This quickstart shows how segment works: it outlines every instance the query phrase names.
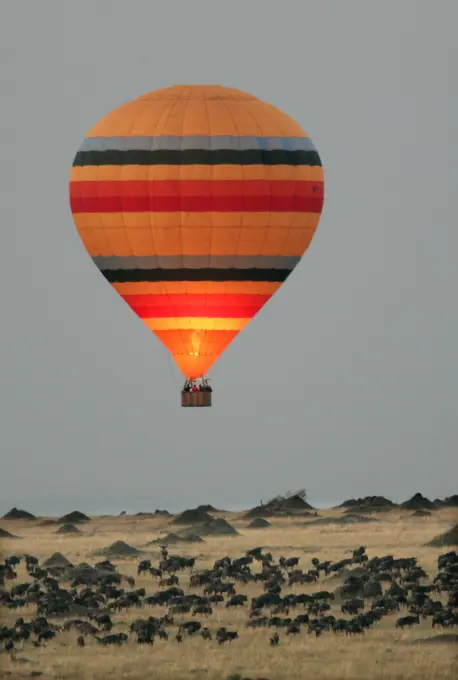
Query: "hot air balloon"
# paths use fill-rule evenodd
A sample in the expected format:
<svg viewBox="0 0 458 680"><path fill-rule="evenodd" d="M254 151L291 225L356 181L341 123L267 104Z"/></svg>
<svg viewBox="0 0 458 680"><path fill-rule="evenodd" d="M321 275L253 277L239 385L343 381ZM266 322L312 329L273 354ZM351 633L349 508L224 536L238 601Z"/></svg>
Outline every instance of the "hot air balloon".
<svg viewBox="0 0 458 680"><path fill-rule="evenodd" d="M69 186L71 212L81 240L100 272L138 317L163 342L186 379L181 395L182 406L211 406L211 391L205 376L212 365L292 273L311 242L323 210L324 188L322 162L311 140L298 123L277 108L245 92L216 85L177 85L147 93L111 111L90 129L75 156Z"/></svg>

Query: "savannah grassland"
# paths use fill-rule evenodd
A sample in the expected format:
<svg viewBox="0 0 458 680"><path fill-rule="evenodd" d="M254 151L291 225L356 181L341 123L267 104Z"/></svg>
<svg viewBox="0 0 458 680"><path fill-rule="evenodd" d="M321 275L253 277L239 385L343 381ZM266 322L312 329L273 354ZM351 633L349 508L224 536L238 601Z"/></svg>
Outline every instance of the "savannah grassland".
<svg viewBox="0 0 458 680"><path fill-rule="evenodd" d="M28 642L16 657L29 659L29 663L20 663L5 653L0 654L0 677L29 677L33 671L41 671L44 679L59 678L69 680L181 680L185 678L221 680L238 673L243 677L277 680L402 680L445 680L457 677L458 661L457 647L452 644L411 644L416 640L445 632L432 630L430 619L409 630L394 629L394 622L400 614L387 616L377 626L360 636L336 635L328 631L318 638L308 634L306 625L300 635L287 637L280 631L281 640L278 647L271 647L268 640L274 629L246 629L247 609L226 609L224 604L213 608L213 614L207 622L213 634L220 625L239 632L240 639L222 645L197 637L185 638L181 646L174 640L176 627L168 627L169 641L156 640L153 646L136 644L134 635L123 648L103 647L88 637L85 648L79 649L76 643L77 632L60 633L43 648L35 648ZM277 561L280 555L301 557L299 567L308 570L312 556L336 561L347 556L350 550L361 545L366 546L369 557L376 555L415 556L431 578L436 572L437 555L444 550L423 547L424 543L456 523L458 510L442 509L425 518L413 518L411 512L398 510L377 514L378 523L355 525L307 525L308 521L300 518L274 519L271 527L259 530L247 529L248 521L235 514L222 514L241 533L236 537L207 538L205 543L170 546L170 554L197 556L195 569L206 568L223 555L240 556L250 549L260 545L272 552ZM171 529L169 517L96 517L82 527L83 535L69 537L54 535L57 526L39 526L40 522L13 521L1 523L4 529L23 537L22 541L3 540L0 548L3 556L25 552L38 556L42 561L58 550L74 563L100 561L98 551L120 539L141 549L149 542ZM155 563L160 559L157 546L148 546L140 557L113 560L121 573L135 576L136 588L145 587L149 595L160 588L149 574L137 577L136 566L141 558L149 558ZM131 620L149 615L162 616L166 610L159 608L139 609L135 607L116 615L114 632L127 631ZM0 609L2 623L12 623L19 615L27 619L35 615L34 607L15 611ZM236 583L237 592L251 596L260 594L263 585L259 583L247 585ZM322 579L319 588L334 590L341 582L336 576ZM294 592L314 592L318 585L294 585ZM188 593L188 573L180 575L180 585ZM341 510L320 511L321 516L341 516ZM17 583L28 576L21 563ZM340 616L340 603L335 602L331 612ZM193 617L184 614L183 621ZM175 617L176 625L182 617Z"/></svg>

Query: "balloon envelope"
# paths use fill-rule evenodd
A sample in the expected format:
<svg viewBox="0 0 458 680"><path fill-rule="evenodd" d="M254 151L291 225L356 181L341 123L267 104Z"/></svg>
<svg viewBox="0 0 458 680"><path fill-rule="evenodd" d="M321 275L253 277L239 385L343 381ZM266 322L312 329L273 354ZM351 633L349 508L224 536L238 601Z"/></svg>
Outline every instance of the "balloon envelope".
<svg viewBox="0 0 458 680"><path fill-rule="evenodd" d="M273 106L245 92L219 86L176 86L148 93L108 113L87 134L74 159L70 182L70 205L77 230L91 258L109 283L166 347L187 379L202 376L288 277L308 247L320 220L324 195L323 171L320 158L310 138L294 120Z"/></svg>

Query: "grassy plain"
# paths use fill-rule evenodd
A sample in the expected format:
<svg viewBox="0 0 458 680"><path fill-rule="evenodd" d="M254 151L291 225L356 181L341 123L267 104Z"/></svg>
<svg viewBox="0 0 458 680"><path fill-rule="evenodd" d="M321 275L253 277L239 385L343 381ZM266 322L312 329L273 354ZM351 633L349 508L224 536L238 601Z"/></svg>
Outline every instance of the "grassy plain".
<svg viewBox="0 0 458 680"><path fill-rule="evenodd" d="M0 654L0 677L21 678L41 671L44 679L81 680L182 680L189 678L200 680L223 680L232 675L253 679L294 680L448 680L457 677L458 658L456 645L440 643L412 644L417 639L441 635L444 631L432 631L430 619L409 630L394 629L396 615L384 617L381 623L361 636L341 636L328 632L317 638L303 630L300 635L287 637L282 634L279 647L271 647L268 641L273 629L250 629L246 627L248 608L233 610L219 604L207 622L213 633L221 624L239 632L240 638L230 644L218 645L215 640L205 641L200 637L186 638L180 646L174 640L176 626L169 628L169 641L156 640L152 647L137 645L133 637L121 648L103 647L88 637L85 649L77 648L75 632L60 633L45 647L36 649L29 642L13 657L5 653ZM446 530L458 519L456 509L436 510L430 517L414 518L411 511L397 510L376 514L377 522L351 525L327 524L309 524L310 518L293 517L269 520L273 526L259 530L247 529L248 521L235 513L222 515L240 532L240 536L207 538L204 543L172 546L169 553L197 556L195 569L205 568L224 555L241 556L249 549L260 545L272 552L277 561L280 555L300 557L299 567L307 571L314 556L335 561L346 557L353 548L364 545L370 558L375 555L416 556L431 578L435 575L438 549L423 547L427 541ZM40 526L40 521L1 521L2 528L22 537L22 540L3 540L0 547L2 555L30 553L43 560L58 550L74 563L88 562L92 564L101 559L96 553L119 539L145 552L140 556L157 562L160 554L156 546L145 547L147 543L171 530L169 517L125 517L97 517L81 527L83 534L69 537L55 534L57 525ZM136 568L140 558L113 559L122 574L135 576L137 587L145 587L150 595L160 588L149 574L137 577ZM166 613L162 608L132 609L116 614L114 632L126 631L132 619ZM27 620L35 614L33 607L14 611L0 608L0 616L4 625L21 615ZM262 592L262 583L248 585L236 584L237 591L252 596ZM341 581L335 577L322 579L320 587L333 591ZM323 517L341 517L342 510L319 511ZM296 586L293 592L313 592L318 586ZM189 574L180 575L180 586L188 592ZM18 583L28 576L21 564ZM340 616L340 605L336 601L331 612ZM181 620L189 620L191 615L184 615Z"/></svg>

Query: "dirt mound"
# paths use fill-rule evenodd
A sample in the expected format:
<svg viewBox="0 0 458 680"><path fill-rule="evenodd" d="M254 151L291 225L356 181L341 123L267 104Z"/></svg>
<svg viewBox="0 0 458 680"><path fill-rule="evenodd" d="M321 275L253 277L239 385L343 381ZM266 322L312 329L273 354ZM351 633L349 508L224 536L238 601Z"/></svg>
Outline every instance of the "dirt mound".
<svg viewBox="0 0 458 680"><path fill-rule="evenodd" d="M138 555L142 552L134 547L129 545L123 541L120 540L105 548L101 551L103 555L114 557L126 557Z"/></svg>
<svg viewBox="0 0 458 680"><path fill-rule="evenodd" d="M210 504L202 504L197 507L197 510L207 512L220 512Z"/></svg>
<svg viewBox="0 0 458 680"><path fill-rule="evenodd" d="M397 505L387 498L382 496L367 496L362 498L353 498L345 501L337 507L342 508L357 509L362 512L367 511L376 511L393 509Z"/></svg>
<svg viewBox="0 0 458 680"><path fill-rule="evenodd" d="M304 522L305 526L316 525L342 525L362 523L369 523L378 522L379 520L375 518L363 515L356 513L349 513L339 517L324 517L312 520L309 522L305 523Z"/></svg>
<svg viewBox="0 0 458 680"><path fill-rule="evenodd" d="M259 517L257 517L252 520L248 526L248 528L257 529L266 528L271 526L271 523L266 520L266 519Z"/></svg>
<svg viewBox="0 0 458 680"><path fill-rule="evenodd" d="M218 519L211 518L210 521L205 522L194 527L194 530L201 536L234 536L239 535L239 532L223 518L216 518Z"/></svg>
<svg viewBox="0 0 458 680"><path fill-rule="evenodd" d="M81 530L73 524L63 524L55 533L57 534L74 535L78 534L82 534Z"/></svg>
<svg viewBox="0 0 458 680"><path fill-rule="evenodd" d="M168 511L164 509L156 509L154 513L155 516L171 516L171 513Z"/></svg>
<svg viewBox="0 0 458 680"><path fill-rule="evenodd" d="M161 545L173 545L181 543L203 543L204 541L198 534L191 532L186 531L180 534L170 533L163 537L161 537L147 544L148 545L158 544Z"/></svg>
<svg viewBox="0 0 458 680"><path fill-rule="evenodd" d="M454 495L447 497L442 500L440 500L436 501L436 505L440 506L441 507L458 507L458 494L454 494Z"/></svg>
<svg viewBox="0 0 458 680"><path fill-rule="evenodd" d="M84 523L90 521L89 517L83 513L79 511L73 511L61 517L57 522L61 524L77 524Z"/></svg>
<svg viewBox="0 0 458 680"><path fill-rule="evenodd" d="M432 513L428 510L421 509L414 510L416 511L412 513L411 517L428 517L432 515Z"/></svg>
<svg viewBox="0 0 458 680"><path fill-rule="evenodd" d="M434 503L430 500L418 492L413 495L410 499L402 503L400 507L404 509L415 510L421 509L424 510L431 510L436 507Z"/></svg>
<svg viewBox="0 0 458 680"><path fill-rule="evenodd" d="M73 566L71 562L60 552L55 552L43 563L43 567L69 567Z"/></svg>
<svg viewBox="0 0 458 680"><path fill-rule="evenodd" d="M0 538L7 539L18 539L21 537L12 534L8 531L0 527Z"/></svg>
<svg viewBox="0 0 458 680"><path fill-rule="evenodd" d="M278 497L273 499L267 503L266 507L276 513L281 513L287 511L310 510L314 509L302 496L297 494L285 497Z"/></svg>
<svg viewBox="0 0 458 680"><path fill-rule="evenodd" d="M25 510L13 507L10 511L3 516L3 519L8 520L34 520L37 518L32 514Z"/></svg>
<svg viewBox="0 0 458 680"><path fill-rule="evenodd" d="M447 531L437 536L424 545L427 547L438 547L438 548L450 546L458 546L458 524L456 524Z"/></svg>
<svg viewBox="0 0 458 680"><path fill-rule="evenodd" d="M211 522L214 518L205 511L198 508L186 510L179 515L173 520L172 524L185 524L192 525L198 523Z"/></svg>
<svg viewBox="0 0 458 680"><path fill-rule="evenodd" d="M243 519L264 518L269 517L273 517L274 515L273 511L264 505L260 505L253 508L243 515Z"/></svg>
<svg viewBox="0 0 458 680"><path fill-rule="evenodd" d="M39 526L44 527L48 526L52 526L56 525L56 521L52 519L45 519L41 521L40 521L38 525Z"/></svg>

